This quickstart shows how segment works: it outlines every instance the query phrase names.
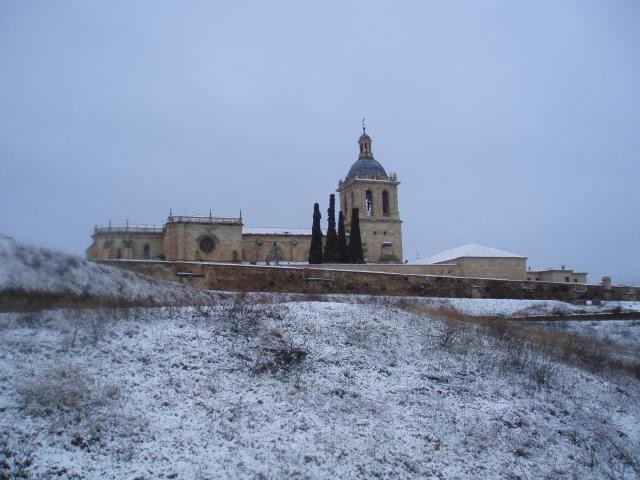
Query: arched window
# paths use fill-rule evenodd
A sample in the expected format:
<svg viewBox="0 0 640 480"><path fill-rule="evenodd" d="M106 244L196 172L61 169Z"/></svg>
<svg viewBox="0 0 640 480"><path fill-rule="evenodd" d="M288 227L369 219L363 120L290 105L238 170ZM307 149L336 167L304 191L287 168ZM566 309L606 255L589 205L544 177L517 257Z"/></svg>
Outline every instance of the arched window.
<svg viewBox="0 0 640 480"><path fill-rule="evenodd" d="M382 206L383 214L384 216L388 216L390 214L389 209L389 194L386 190L382 192Z"/></svg>
<svg viewBox="0 0 640 480"><path fill-rule="evenodd" d="M150 259L150 246L147 244L145 244L143 248L143 258L146 259Z"/></svg>
<svg viewBox="0 0 640 480"><path fill-rule="evenodd" d="M367 216L372 216L373 214L373 199L372 194L370 190L367 190L365 196L365 211Z"/></svg>

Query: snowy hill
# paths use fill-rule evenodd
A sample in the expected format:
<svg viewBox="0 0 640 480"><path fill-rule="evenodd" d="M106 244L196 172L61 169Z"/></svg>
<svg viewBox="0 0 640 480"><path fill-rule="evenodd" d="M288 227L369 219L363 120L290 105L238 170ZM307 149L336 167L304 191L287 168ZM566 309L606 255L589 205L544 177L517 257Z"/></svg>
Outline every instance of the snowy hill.
<svg viewBox="0 0 640 480"><path fill-rule="evenodd" d="M30 475L36 478L153 479L300 478L304 479L435 478L637 478L640 447L640 391L637 375L607 368L606 343L588 341L586 353L601 352L589 362L566 364L542 353L526 339L512 342L507 334L444 315L418 314L386 299L356 304L330 302L289 301L286 295L236 295L235 301L208 307L131 309L124 312L85 310L0 314L0 458L0 475ZM637 322L629 325L625 333L639 338ZM562 334L549 329L548 341Z"/></svg>
<svg viewBox="0 0 640 480"><path fill-rule="evenodd" d="M156 304L190 304L209 301L210 297L207 293L177 284L161 281L105 265L101 265L73 256L42 248L33 247L16 241L8 236L0 235L0 294L9 292L12 297L26 296L32 298L45 294L81 299L126 301Z"/></svg>

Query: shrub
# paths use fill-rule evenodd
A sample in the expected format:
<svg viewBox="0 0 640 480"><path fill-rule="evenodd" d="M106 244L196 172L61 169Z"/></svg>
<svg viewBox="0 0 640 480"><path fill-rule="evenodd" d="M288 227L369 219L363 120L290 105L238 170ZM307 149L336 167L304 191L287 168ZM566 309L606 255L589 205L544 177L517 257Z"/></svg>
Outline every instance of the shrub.
<svg viewBox="0 0 640 480"><path fill-rule="evenodd" d="M549 386L556 377L557 377L558 367L550 362L542 362L533 365L530 374L530 378L533 384L539 387L545 386Z"/></svg>
<svg viewBox="0 0 640 480"><path fill-rule="evenodd" d="M92 399L92 381L85 373L73 366L63 366L44 371L41 375L18 386L18 392L27 411L35 415L50 415L56 412L72 412L82 410Z"/></svg>
<svg viewBox="0 0 640 480"><path fill-rule="evenodd" d="M263 373L268 371L272 373L276 373L280 371L288 371L302 363L309 353L304 349L295 345L291 339L287 340L283 336L278 330L270 329L262 338L258 356L254 361L250 368L253 373Z"/></svg>

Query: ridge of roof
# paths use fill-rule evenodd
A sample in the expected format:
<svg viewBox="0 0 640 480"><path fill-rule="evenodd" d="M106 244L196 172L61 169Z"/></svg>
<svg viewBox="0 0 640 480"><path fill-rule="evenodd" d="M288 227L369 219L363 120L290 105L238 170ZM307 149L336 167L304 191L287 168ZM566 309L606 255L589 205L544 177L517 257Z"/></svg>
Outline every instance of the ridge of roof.
<svg viewBox="0 0 640 480"><path fill-rule="evenodd" d="M442 251L431 256L408 262L411 264L435 264L459 258L466 257L493 258L527 258L524 256L520 255L496 248L475 243L472 243Z"/></svg>

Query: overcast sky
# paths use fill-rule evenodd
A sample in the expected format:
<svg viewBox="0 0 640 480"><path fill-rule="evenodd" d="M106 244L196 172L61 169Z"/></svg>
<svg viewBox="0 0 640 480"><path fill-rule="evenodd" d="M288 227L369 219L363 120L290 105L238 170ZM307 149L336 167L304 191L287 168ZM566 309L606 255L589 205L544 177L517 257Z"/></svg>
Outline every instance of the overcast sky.
<svg viewBox="0 0 640 480"><path fill-rule="evenodd" d="M326 212L328 197L356 159L361 117L365 113L376 159L400 178L399 197L405 257L411 260L474 241L528 256L533 269L561 266L589 272L592 283L609 273L615 283L640 283L640 2L636 0L343 2L47 1L3 0L0 7L0 231L25 241L83 255L95 224L164 223L169 211L237 216L241 208L247 226L310 227L314 201Z"/></svg>

